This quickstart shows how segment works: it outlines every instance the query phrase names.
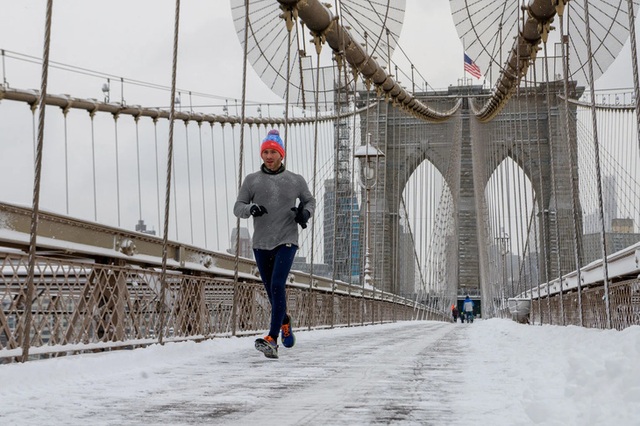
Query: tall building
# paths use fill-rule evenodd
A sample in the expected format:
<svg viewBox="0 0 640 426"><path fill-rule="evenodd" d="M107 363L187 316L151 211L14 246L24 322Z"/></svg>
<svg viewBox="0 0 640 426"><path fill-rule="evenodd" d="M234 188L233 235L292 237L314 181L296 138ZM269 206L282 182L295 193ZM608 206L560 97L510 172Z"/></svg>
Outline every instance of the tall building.
<svg viewBox="0 0 640 426"><path fill-rule="evenodd" d="M617 206L617 200L616 196L617 192L617 185L615 176L602 176L602 191L603 207L604 227L606 232L612 232L612 221L618 217ZM599 218L599 211L598 211L587 214L584 215L584 234L601 233L601 228Z"/></svg>
<svg viewBox="0 0 640 426"><path fill-rule="evenodd" d="M239 252L239 256L251 259L253 259L252 239L248 230L246 227L240 227ZM233 228L231 233L230 242L230 249L228 249L228 253L235 254L236 249L236 245L238 233L238 228Z"/></svg>
<svg viewBox="0 0 640 426"><path fill-rule="evenodd" d="M359 209L357 199L353 191L337 192L334 179L325 180L323 229L324 235L324 256L325 262L331 272L335 271L336 279L348 282L359 281L361 266ZM346 186L351 189L351 185Z"/></svg>
<svg viewBox="0 0 640 426"><path fill-rule="evenodd" d="M353 186L351 165L353 161L351 119L345 114L334 125L335 162L334 177L325 181L324 204L324 260L330 271L335 274L336 279L348 282L359 282L361 269L360 236L360 226L358 202ZM336 95L334 99L335 108L347 113L351 108L349 90L336 90Z"/></svg>
<svg viewBox="0 0 640 426"><path fill-rule="evenodd" d="M141 218L135 226L135 231L151 235L156 235L156 234L155 230L147 230L147 226Z"/></svg>
<svg viewBox="0 0 640 426"><path fill-rule="evenodd" d="M616 218L611 221L611 231L605 232L605 244L607 255L614 253L630 246L640 241L640 233L634 233L634 226L633 219L626 219ZM602 258L602 237L600 232L594 233L583 235L583 263L586 264Z"/></svg>

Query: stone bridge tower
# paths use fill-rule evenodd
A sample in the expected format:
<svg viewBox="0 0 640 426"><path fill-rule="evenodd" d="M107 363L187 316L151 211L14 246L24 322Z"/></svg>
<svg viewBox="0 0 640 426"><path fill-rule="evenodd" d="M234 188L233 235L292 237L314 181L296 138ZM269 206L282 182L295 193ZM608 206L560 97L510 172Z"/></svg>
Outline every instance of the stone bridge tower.
<svg viewBox="0 0 640 426"><path fill-rule="evenodd" d="M575 108L569 111L570 123L565 123L564 102L556 95L562 92L562 82L539 86L513 96L509 103L495 119L487 123L478 122L471 110L473 99L489 94L481 88L472 86L450 87L446 92L432 93L419 97L424 103L439 111L447 111L461 101L457 114L442 123L427 123L411 117L383 101L361 116L361 135L371 134L371 142L386 155L378 171L381 180L371 193L370 216L371 254L375 285L385 291L406 295L413 293L412 282L401 277L407 266L402 255L414 255L402 247L404 230L399 223L400 197L412 173L425 160L431 162L443 176L453 198L455 227L446 243L446 251L454 261L447 266L446 277L456 281L459 292L481 292L483 288L483 269L488 262L487 241L493 241L495 236L488 236L486 226L479 226L485 219L477 213L485 208L484 191L491 174L478 165L499 164L508 156L521 167L531 183L536 201L540 253L535 254L538 260L538 278L543 282L575 269L576 259L573 238L558 238L557 228L574 233L574 218L572 204L577 207L577 229L582 230L580 202L571 198L577 193L578 177L571 175L570 155L576 156ZM514 121L528 125L513 125ZM550 100L547 106L547 93Z"/></svg>

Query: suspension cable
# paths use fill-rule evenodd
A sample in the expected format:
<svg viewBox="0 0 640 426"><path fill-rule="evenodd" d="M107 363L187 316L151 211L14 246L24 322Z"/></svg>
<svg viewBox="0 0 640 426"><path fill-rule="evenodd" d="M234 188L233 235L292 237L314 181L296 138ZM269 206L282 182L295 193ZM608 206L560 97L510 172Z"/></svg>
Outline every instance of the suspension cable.
<svg viewBox="0 0 640 426"><path fill-rule="evenodd" d="M187 121L183 121L185 132L186 163L187 169L188 204L189 208L189 217L191 244L195 243L194 242L193 215L192 191L191 178L190 156L189 143L189 136L188 127L189 123L187 119Z"/></svg>
<svg viewBox="0 0 640 426"><path fill-rule="evenodd" d="M538 183L540 192L539 201L540 206L539 210L541 237L540 245L543 251L544 279L547 284L550 279L550 251L547 226L548 228L547 217L548 219L549 206L545 206L547 198L542 173L538 173ZM542 165L540 125L536 122L536 142L537 160L538 164ZM533 80L535 89L534 96L534 101L536 117L538 117L538 108L539 104L538 99L537 71L535 65L533 68ZM539 311L540 325L543 324L542 308L541 289L540 279L538 279L537 292L538 290L538 307ZM547 112L547 121L550 117L549 114L548 101L549 97L547 88L546 98Z"/></svg>
<svg viewBox="0 0 640 426"><path fill-rule="evenodd" d="M159 305L160 307L160 326L158 343L163 344L165 321L165 305L166 301L165 297L167 289L167 254L170 208L173 154L174 121L177 66L179 27L180 5L180 0L176 0L175 9L174 34L172 57L172 67L171 90L170 108L169 131L168 140L165 197L165 208L162 253L161 286ZM178 228L176 221L176 234Z"/></svg>
<svg viewBox="0 0 640 426"><path fill-rule="evenodd" d="M162 223L161 216L162 211L160 207L161 202L160 193L159 163L158 152L158 145L157 118L153 118L154 130L154 154L155 160L156 182L156 193L157 213L157 217L158 221L157 224L158 228L158 232L160 232L160 227Z"/></svg>
<svg viewBox="0 0 640 426"><path fill-rule="evenodd" d="M559 212L558 209L556 170L555 169L557 159L554 147L554 141L549 137L550 162L551 174L551 195L555 208L555 219L553 224L553 228L555 235L557 271L558 277L562 281L562 266L560 260L560 252L559 248L560 240L558 225ZM549 81L549 68L547 47L547 43L543 42L545 61L544 59L545 81L547 82L546 89L547 126L548 126L549 136L553 135L551 127L551 97ZM547 280L547 309L549 317L549 323L552 324L551 311L551 298L549 282ZM551 220L551 211L549 208L549 220Z"/></svg>
<svg viewBox="0 0 640 426"><path fill-rule="evenodd" d="M242 99L240 131L240 143L238 169L238 183L237 187L239 193L242 183L243 166L244 154L244 138L246 98L247 69L248 53L248 38L249 16L249 0L245 0L244 46L243 57L242 95ZM234 285L232 311L231 317L232 319L232 335L236 336L237 320L237 306L239 302L239 263L240 241L240 216L236 218L236 242L234 261Z"/></svg>
<svg viewBox="0 0 640 426"><path fill-rule="evenodd" d="M602 192L602 185L601 164L599 151L598 126L595 105L595 98L591 95L591 121L593 129L593 139L596 173L597 194L599 207L598 212L601 226L600 230L602 254L602 260L607 328L612 328L610 306L609 277L608 266L606 240L606 233ZM584 17L586 28L586 38L588 58L589 85L591 93L595 94L593 64L593 53L591 43L591 34L589 8L589 1L584 1ZM581 246L579 241L576 237L576 257L577 281L581 282L581 269L582 265ZM565 68L565 113L568 121L568 108L567 101L569 97L567 88L568 84L567 80L568 70ZM578 213L575 205L577 195L574 195L574 219ZM563 15L560 15L560 24L562 33L563 19ZM564 43L562 43L562 55L564 58ZM576 233L579 231L578 224L575 224ZM637 63L634 63L635 72L637 72ZM635 33L633 27L629 33ZM567 61L562 62L568 67ZM572 192L575 187L572 185ZM637 73L635 79L637 83ZM633 7L631 11L633 14Z"/></svg>
<svg viewBox="0 0 640 426"><path fill-rule="evenodd" d="M95 143L95 119L95 110L90 112L91 130L91 141L92 163L92 174L93 196L94 219L97 223L97 195L96 172L96 166Z"/></svg>
<svg viewBox="0 0 640 426"><path fill-rule="evenodd" d="M340 263L336 262L337 250L338 214L338 208L340 208L339 196L344 197L342 190L340 163L339 158L342 147L342 74L344 68L346 71L346 61L344 57L344 47L341 35L342 30L341 25L337 25L337 31L339 42L338 51L334 53L334 59L336 63L336 67L332 67L334 70L334 77L337 81L337 100L334 102L336 110L336 124L334 127L335 140L334 145L334 185L333 189L334 193L333 202L333 236L331 246L331 254L332 264L330 265L332 273L332 298L335 297L337 268ZM331 315L330 326L334 327L334 304L331 304ZM334 10L339 11L338 1L334 0ZM348 105L348 87L346 87L344 92L346 95L347 107ZM347 83L346 74L345 75L345 87ZM350 247L350 238L348 240L349 245ZM337 15L341 16L340 11ZM335 75L337 67L337 76Z"/></svg>
<svg viewBox="0 0 640 426"><path fill-rule="evenodd" d="M65 196L66 214L69 215L69 175L68 152L68 122L67 118L69 109L69 107L63 108L64 138L64 160L65 182Z"/></svg>
<svg viewBox="0 0 640 426"><path fill-rule="evenodd" d="M119 152L118 129L118 122L119 114L115 113L117 114L113 114L114 124L115 151L116 182L116 198L117 220L117 224L119 228L121 225L121 217L120 194L120 184L119 161Z"/></svg>
<svg viewBox="0 0 640 426"><path fill-rule="evenodd" d="M139 220L143 220L142 213L142 199L141 182L140 159L140 155L139 132L139 116L134 117L136 138L136 149L137 171L137 176L138 198L138 204Z"/></svg>
<svg viewBox="0 0 640 426"><path fill-rule="evenodd" d="M315 43L316 47L316 77L314 99L315 116L314 129L313 165L313 174L312 192L313 196L317 198L317 167L318 141L319 95L320 73L320 55L322 46L320 40ZM309 297L311 295L314 278L314 249L316 225L316 220L312 221L311 234L310 273ZM315 307L315 303L309 303L309 314L311 319L314 315ZM288 79L287 86L288 86L292 83ZM320 37L320 35L315 35L315 37Z"/></svg>
<svg viewBox="0 0 640 426"><path fill-rule="evenodd" d="M217 182L216 175L215 149L214 142L214 134L213 123L210 123L212 156L212 166L213 182ZM220 251L220 236L219 223L220 221L216 219L215 221L216 241L216 249ZM213 187L214 195L214 199L218 201L217 186L219 186L214 184ZM226 180L225 181L225 188L226 186ZM224 177L226 178L226 173ZM221 130L224 131L224 129Z"/></svg>
<svg viewBox="0 0 640 426"><path fill-rule="evenodd" d="M203 218L203 222L204 244L205 248L209 248L207 236L207 216L205 192L204 162L203 144L202 131L202 124L200 121L198 124L199 147L200 155L200 168L201 186L202 206Z"/></svg>
<svg viewBox="0 0 640 426"><path fill-rule="evenodd" d="M34 285L34 277L38 222L39 218L39 203L44 136L45 114L46 107L45 102L48 78L48 66L50 49L51 33L52 9L52 0L48 0L46 8L45 34L44 38L43 57L43 63L41 73L41 84L40 95L38 104L39 108L39 115L35 164L31 220L30 229L30 238L28 260L27 290L26 297L23 331L22 352L21 362L26 362L28 359L30 344L33 297L35 292Z"/></svg>

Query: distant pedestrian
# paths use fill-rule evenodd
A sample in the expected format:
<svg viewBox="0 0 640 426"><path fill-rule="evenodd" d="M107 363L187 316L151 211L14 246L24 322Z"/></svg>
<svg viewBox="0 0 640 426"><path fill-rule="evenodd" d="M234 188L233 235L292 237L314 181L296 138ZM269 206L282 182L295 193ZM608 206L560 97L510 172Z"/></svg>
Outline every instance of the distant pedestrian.
<svg viewBox="0 0 640 426"><path fill-rule="evenodd" d="M255 348L270 358L278 358L278 337L281 333L283 347L294 347L295 339L291 324L291 316L287 313L286 298L286 283L298 246L298 224L304 229L315 210L316 202L303 177L285 169L283 162L285 155L284 144L277 130L271 130L261 144L260 153L263 163L258 171L247 175L241 186L233 211L238 218L248 218L253 215L254 228L253 250L257 266L271 306L271 315L269 335L255 340Z"/></svg>
<svg viewBox="0 0 640 426"><path fill-rule="evenodd" d="M451 309L451 311L454 323L455 321L456 323L459 315L459 312L456 305L454 304L452 304Z"/></svg>
<svg viewBox="0 0 640 426"><path fill-rule="evenodd" d="M474 303L469 296L470 295L467 295L463 302L463 314L467 321L468 322L473 322L474 318Z"/></svg>

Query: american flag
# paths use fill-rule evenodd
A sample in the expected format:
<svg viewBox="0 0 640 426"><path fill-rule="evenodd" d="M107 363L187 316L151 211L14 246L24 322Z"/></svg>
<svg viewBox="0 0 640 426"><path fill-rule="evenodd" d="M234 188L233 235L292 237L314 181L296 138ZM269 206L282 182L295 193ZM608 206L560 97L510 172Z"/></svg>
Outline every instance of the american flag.
<svg viewBox="0 0 640 426"><path fill-rule="evenodd" d="M482 77L482 73L480 69L477 64L474 63L466 53L464 53L464 70L476 78L479 79Z"/></svg>

